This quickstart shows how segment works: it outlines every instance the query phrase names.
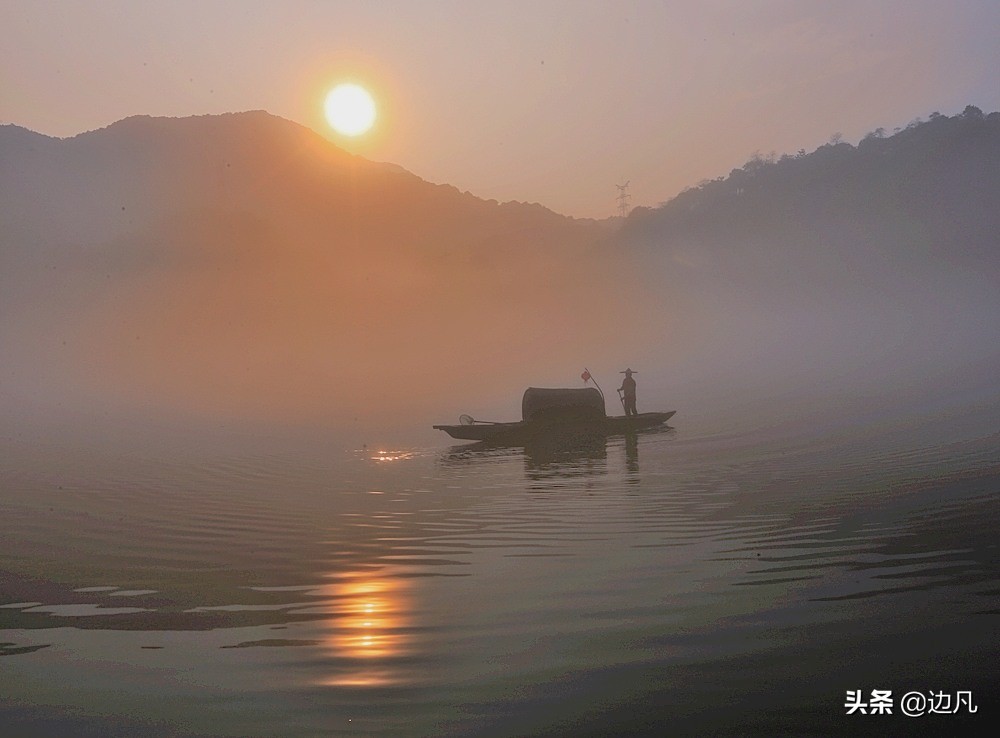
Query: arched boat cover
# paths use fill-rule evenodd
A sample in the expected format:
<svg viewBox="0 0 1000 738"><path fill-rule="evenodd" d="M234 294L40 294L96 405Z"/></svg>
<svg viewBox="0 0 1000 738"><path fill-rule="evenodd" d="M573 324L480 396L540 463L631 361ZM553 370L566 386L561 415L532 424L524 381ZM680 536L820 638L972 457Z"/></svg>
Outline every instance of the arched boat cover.
<svg viewBox="0 0 1000 738"><path fill-rule="evenodd" d="M562 389L528 388L522 397L522 417L524 421L551 419L591 419L602 418L606 416L604 399L596 388Z"/></svg>

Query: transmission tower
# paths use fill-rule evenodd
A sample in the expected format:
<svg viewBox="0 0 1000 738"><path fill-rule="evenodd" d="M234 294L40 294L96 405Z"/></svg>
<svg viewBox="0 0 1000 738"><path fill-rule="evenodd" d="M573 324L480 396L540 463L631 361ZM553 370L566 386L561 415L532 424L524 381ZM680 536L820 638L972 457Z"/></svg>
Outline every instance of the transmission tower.
<svg viewBox="0 0 1000 738"><path fill-rule="evenodd" d="M629 210L629 205L630 195L628 191L630 180L620 185L616 185L619 192L617 199L618 205L619 216L623 218L627 217Z"/></svg>

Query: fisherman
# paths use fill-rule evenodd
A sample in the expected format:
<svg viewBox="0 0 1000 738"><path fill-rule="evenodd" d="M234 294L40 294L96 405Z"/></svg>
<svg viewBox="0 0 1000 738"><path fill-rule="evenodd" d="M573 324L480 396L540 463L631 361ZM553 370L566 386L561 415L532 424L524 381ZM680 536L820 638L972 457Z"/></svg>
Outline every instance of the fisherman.
<svg viewBox="0 0 1000 738"><path fill-rule="evenodd" d="M632 376L634 373L629 367L623 372L625 375L622 385L618 390L623 396L623 403L625 412L627 416L634 416L638 414L636 408L636 383Z"/></svg>

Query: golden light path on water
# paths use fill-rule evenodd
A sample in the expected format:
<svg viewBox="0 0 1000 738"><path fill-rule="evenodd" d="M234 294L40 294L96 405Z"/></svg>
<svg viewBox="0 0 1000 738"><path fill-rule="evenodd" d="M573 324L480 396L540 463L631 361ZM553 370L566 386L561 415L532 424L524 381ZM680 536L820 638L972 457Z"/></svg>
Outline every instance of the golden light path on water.
<svg viewBox="0 0 1000 738"><path fill-rule="evenodd" d="M324 624L323 645L333 656L349 664L347 671L319 681L325 686L352 687L375 687L398 683L401 678L389 664L392 660L409 654L412 646L406 631L412 624L409 615L411 608L408 583L395 568L382 567L331 575L336 581L312 592L330 603L329 613L334 616ZM361 453L370 460L381 464L407 460L417 456L413 451L382 449L372 451L365 447ZM373 489L369 494L382 494Z"/></svg>
<svg viewBox="0 0 1000 738"><path fill-rule="evenodd" d="M335 616L324 624L323 645L337 658L349 664L346 672L320 681L323 685L364 687L383 686L397 681L388 662L408 653L410 646L405 630L409 625L406 586L392 571L381 569L337 576L338 582L321 587L317 594L331 599Z"/></svg>
<svg viewBox="0 0 1000 738"><path fill-rule="evenodd" d="M410 459L415 457L415 452L403 451L380 450L370 457L370 459L377 462L390 462Z"/></svg>

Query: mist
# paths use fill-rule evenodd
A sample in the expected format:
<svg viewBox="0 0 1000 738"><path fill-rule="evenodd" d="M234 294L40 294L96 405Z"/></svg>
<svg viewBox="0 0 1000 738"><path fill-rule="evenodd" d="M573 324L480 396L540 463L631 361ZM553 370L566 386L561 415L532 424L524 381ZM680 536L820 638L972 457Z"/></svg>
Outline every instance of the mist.
<svg viewBox="0 0 1000 738"><path fill-rule="evenodd" d="M643 289L658 291L667 312L676 316L672 345L650 343L649 362L669 376L654 381L650 388L717 417L742 415L746 424L767 423L783 415L868 422L881 415L924 412L942 407L996 403L1000 326L997 173L1000 169L1000 117L971 107L951 118L936 114L889 135L878 129L855 146L836 140L807 155L752 157L742 169L691 189L658 209L634 211L618 236L619 247L643 264Z"/></svg>
<svg viewBox="0 0 1000 738"><path fill-rule="evenodd" d="M453 419L463 411L495 416L519 410L520 394L528 384L564 384L578 378L585 359L623 350L628 342L617 327L627 303L637 303L620 290L626 265L600 244L608 227L557 215L537 205L487 202L445 186L432 185L396 167L349 156L303 128L262 113L178 120L132 119L72 140L50 139L7 127L5 158L18 166L5 179L1 338L6 348L4 403L19 416L93 429L96 421L163 428L312 428L353 440L431 433L429 424Z"/></svg>
<svg viewBox="0 0 1000 738"><path fill-rule="evenodd" d="M197 429L231 437L307 433L344 443L433 442L432 423L452 422L463 412L485 420L517 420L526 386L579 386L584 366L603 385L609 414L619 410L614 391L626 366L638 371L640 410L679 410L675 423L755 427L802 418L839 422L948 404L994 402L1000 332L994 217L998 117L967 112L856 147L843 143L780 161L753 160L743 169L689 191L659 209L634 211L624 223L567 219L538 205L488 202L387 165L348 155L302 127L262 113L183 119L132 119L65 141L4 126L3 221L0 333L4 357L2 399L11 434L30 427L128 439L139 433L189 434Z"/></svg>
<svg viewBox="0 0 1000 738"><path fill-rule="evenodd" d="M999 303L985 279L939 279L931 284L920 281L897 283L896 293L795 294L794 290L757 299L740 291L737 276L699 289L687 285L673 288L672 310L683 316L670 344L658 344L641 359L641 366L655 369L643 375L644 394L665 397L689 414L707 415L720 422L748 426L798 418L814 421L821 415L826 422L870 420L881 415L928 411L949 403L975 402L994 393L1000 362L997 352ZM661 273L674 273L673 264L660 264Z"/></svg>

